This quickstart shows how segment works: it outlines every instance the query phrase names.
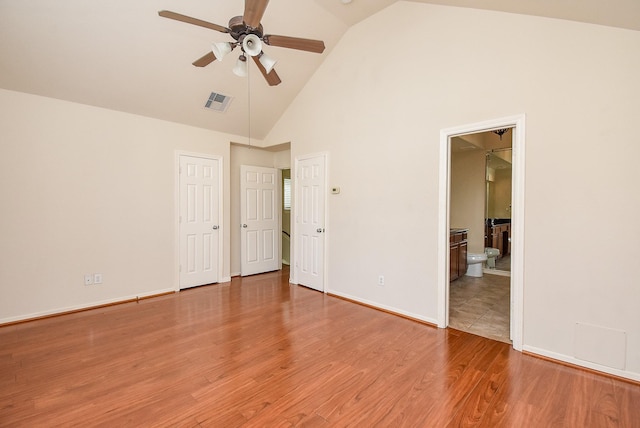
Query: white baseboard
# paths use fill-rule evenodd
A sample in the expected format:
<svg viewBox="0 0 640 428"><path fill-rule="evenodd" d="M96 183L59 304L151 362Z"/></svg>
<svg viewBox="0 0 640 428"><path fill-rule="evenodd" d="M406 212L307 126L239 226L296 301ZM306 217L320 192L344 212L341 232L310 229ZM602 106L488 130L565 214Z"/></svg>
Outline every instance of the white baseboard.
<svg viewBox="0 0 640 428"><path fill-rule="evenodd" d="M582 360L566 355L531 346L523 345L523 351L524 351L544 357L593 370L620 377L640 382L640 373L636 373L624 370L617 369Z"/></svg>
<svg viewBox="0 0 640 428"><path fill-rule="evenodd" d="M172 288L168 288L166 289L156 290L149 292L115 298L82 304L59 308L12 317L0 319L0 325L3 324L25 321L72 312L87 310L104 306L128 302L145 298L176 292L176 290Z"/></svg>
<svg viewBox="0 0 640 428"><path fill-rule="evenodd" d="M427 317L398 309L390 306L380 304L376 302L371 301L332 290L327 290L326 292L333 295L340 297L372 307L376 308L392 313L402 316L425 322L437 326L437 320L432 318Z"/></svg>

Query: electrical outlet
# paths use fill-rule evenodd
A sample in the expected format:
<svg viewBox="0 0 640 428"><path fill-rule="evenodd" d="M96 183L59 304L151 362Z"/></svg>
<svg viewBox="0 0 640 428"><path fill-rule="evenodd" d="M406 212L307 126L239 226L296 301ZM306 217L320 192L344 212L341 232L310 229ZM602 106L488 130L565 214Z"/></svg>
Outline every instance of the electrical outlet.
<svg viewBox="0 0 640 428"><path fill-rule="evenodd" d="M93 276L93 280L94 284L102 284L103 280L102 274L100 273L95 273Z"/></svg>
<svg viewBox="0 0 640 428"><path fill-rule="evenodd" d="M380 275L378 278L378 285L380 286L384 286L384 283L385 279L383 275Z"/></svg>
<svg viewBox="0 0 640 428"><path fill-rule="evenodd" d="M93 275L89 274L85 274L84 277L84 283L86 286L91 285L93 284L94 278L93 280Z"/></svg>

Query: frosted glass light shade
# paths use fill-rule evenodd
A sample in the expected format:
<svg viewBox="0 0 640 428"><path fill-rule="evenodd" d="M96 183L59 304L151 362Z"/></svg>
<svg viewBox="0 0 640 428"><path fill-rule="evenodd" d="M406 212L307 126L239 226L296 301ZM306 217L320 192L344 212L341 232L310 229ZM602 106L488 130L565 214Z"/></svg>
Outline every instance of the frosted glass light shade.
<svg viewBox="0 0 640 428"><path fill-rule="evenodd" d="M262 54L259 57L259 61L265 69L267 74L271 72L277 61L277 60L274 59L268 56L264 53L260 53Z"/></svg>
<svg viewBox="0 0 640 428"><path fill-rule="evenodd" d="M220 43L216 43L212 44L212 51L218 61L222 61L225 56L232 51L232 48L231 43L225 42L218 42Z"/></svg>
<svg viewBox="0 0 640 428"><path fill-rule="evenodd" d="M242 77L246 77L248 73L248 69L247 60L245 56L241 55L238 59L232 71L237 76Z"/></svg>
<svg viewBox="0 0 640 428"><path fill-rule="evenodd" d="M262 50L262 42L259 37L254 34L250 34L243 38L242 45L243 51L250 56L254 56L259 55Z"/></svg>

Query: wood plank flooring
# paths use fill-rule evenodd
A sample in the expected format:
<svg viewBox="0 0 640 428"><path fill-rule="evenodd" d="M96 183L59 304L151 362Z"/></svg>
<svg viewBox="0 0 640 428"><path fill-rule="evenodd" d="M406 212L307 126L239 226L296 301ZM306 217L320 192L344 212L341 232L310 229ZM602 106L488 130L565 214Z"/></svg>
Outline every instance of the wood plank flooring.
<svg viewBox="0 0 640 428"><path fill-rule="evenodd" d="M451 329L437 329L288 283L286 271L233 280L230 284L211 285L152 299L0 328L0 427L97 426L116 427L241 427L301 426L314 427L441 427L452 426L519 427L640 427L640 386L517 353L507 344Z"/></svg>

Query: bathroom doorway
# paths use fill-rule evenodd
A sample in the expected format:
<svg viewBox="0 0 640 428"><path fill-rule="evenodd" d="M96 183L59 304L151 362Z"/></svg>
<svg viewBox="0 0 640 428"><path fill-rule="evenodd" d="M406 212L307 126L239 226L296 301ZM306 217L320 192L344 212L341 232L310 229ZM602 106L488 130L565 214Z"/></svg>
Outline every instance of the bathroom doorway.
<svg viewBox="0 0 640 428"><path fill-rule="evenodd" d="M459 253L458 258L467 257L468 268L459 269L458 275L450 276L449 287L449 327L510 344L510 262L511 192L511 127L453 137L450 146L450 188L449 219L451 230L466 230L465 255ZM450 243L451 248L450 267L453 262L460 265L454 254L456 246L455 240ZM503 270L496 269L503 266L508 266Z"/></svg>
<svg viewBox="0 0 640 428"><path fill-rule="evenodd" d="M491 150L504 148L481 141L488 133L492 134L500 141L499 135L494 132L502 129L502 144L507 139L512 140L512 177L511 184L512 192L511 203L506 206L510 213L510 239L505 240L510 247L510 276L483 274L481 278L474 277L476 287L465 287L483 291L490 290L495 301L483 304L479 297L471 303L481 307L499 304L506 308L509 336L514 349L522 351L523 264L524 186L524 115L511 117L447 129L441 131L439 230L440 243L439 247L438 284L439 295L438 308L438 326L444 328L449 326L451 306L458 301L476 298L467 296L457 297L450 294L450 253L449 236L451 228L468 229L468 251L482 257L485 246L485 230L487 210L486 203L486 153ZM455 187L460 185L459 177L455 176L454 169L458 161L452 152L456 150L469 153L463 162L467 162L467 168L475 155L478 161L473 168L475 172L475 181L472 186L476 189L475 193L462 196L467 208L458 212L456 207L461 197L455 193ZM485 321L491 321L492 314L485 314ZM457 281L463 281L468 278L463 275ZM474 150L478 151L474 154L470 154ZM500 284L495 286L489 283Z"/></svg>

